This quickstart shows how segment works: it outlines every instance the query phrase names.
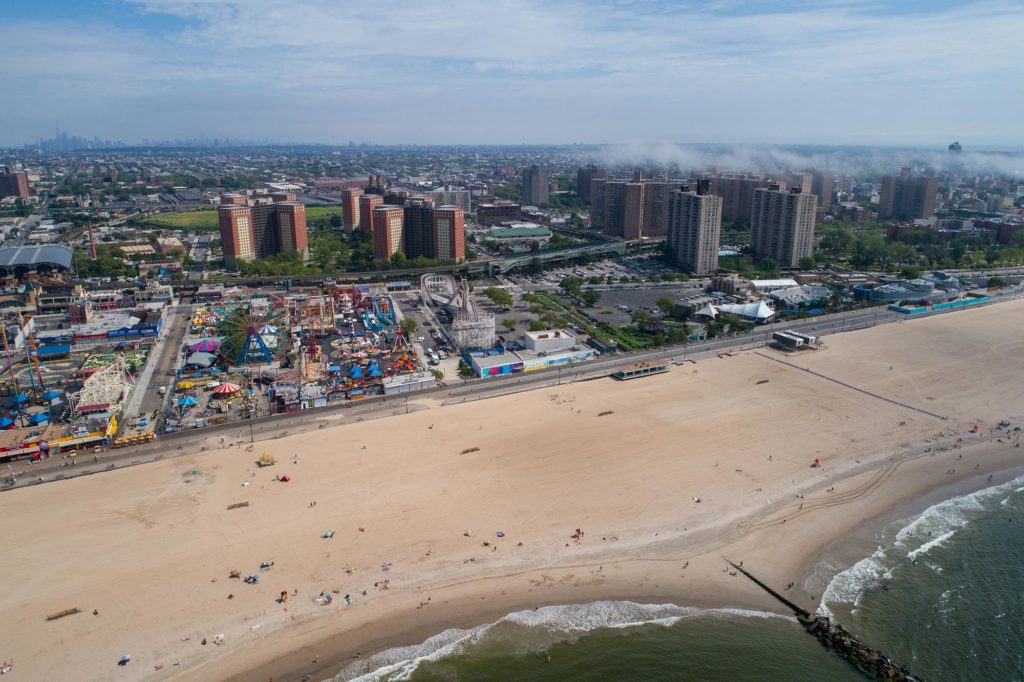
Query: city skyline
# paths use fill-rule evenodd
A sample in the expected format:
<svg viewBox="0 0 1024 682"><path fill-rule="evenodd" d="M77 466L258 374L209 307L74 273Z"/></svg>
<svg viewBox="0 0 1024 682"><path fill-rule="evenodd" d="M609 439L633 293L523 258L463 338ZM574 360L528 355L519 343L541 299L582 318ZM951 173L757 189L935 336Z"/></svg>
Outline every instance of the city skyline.
<svg viewBox="0 0 1024 682"><path fill-rule="evenodd" d="M1016 37L1024 32L1024 13L1015 2L794 2L781 7L757 1L669 2L449 3L442 8L402 2L340 8L323 2L142 0L112 0L11 7L0 34L8 49L0 79L14 96L0 131L0 145L18 146L50 136L56 127L135 145L145 139L225 138L332 144L355 141L431 144L659 143L665 141L790 144L799 143L940 145L959 138L967 148L1016 147L1024 141L1013 115L1024 103L1024 74L1013 68ZM394 102L397 97L416 102L415 116Z"/></svg>

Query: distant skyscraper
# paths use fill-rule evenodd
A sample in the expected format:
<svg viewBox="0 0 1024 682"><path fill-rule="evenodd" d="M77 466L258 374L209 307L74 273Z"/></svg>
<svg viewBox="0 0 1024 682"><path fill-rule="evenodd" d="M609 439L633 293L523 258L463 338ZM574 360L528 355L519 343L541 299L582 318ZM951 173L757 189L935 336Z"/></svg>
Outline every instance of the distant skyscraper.
<svg viewBox="0 0 1024 682"><path fill-rule="evenodd" d="M594 179L605 179L609 176L606 170L592 165L577 170L577 194L582 202L591 202L591 184Z"/></svg>
<svg viewBox="0 0 1024 682"><path fill-rule="evenodd" d="M672 260L686 272L697 275L703 275L715 272L718 268L718 255L722 215L722 198L712 195L674 189L669 196L669 210L667 243ZM701 191L707 191L702 186Z"/></svg>
<svg viewBox="0 0 1024 682"><path fill-rule="evenodd" d="M957 141L956 141L948 146L948 151L951 153L962 153L962 145Z"/></svg>
<svg viewBox="0 0 1024 682"><path fill-rule="evenodd" d="M524 170L522 174L522 192L523 202L528 205L540 205L549 203L549 180L547 168L534 164Z"/></svg>
<svg viewBox="0 0 1024 682"><path fill-rule="evenodd" d="M358 199L365 192L361 189L344 189L342 192L343 225L346 233L350 233L360 225L360 216Z"/></svg>
<svg viewBox="0 0 1024 682"><path fill-rule="evenodd" d="M384 205L384 196L376 194L363 194L358 197L358 228L362 231L369 233L372 231L372 212L374 207L380 205Z"/></svg>
<svg viewBox="0 0 1024 682"><path fill-rule="evenodd" d="M9 197L11 196L26 199L30 197L30 190L26 171L16 171L11 167L6 167L0 177L0 197Z"/></svg>
<svg viewBox="0 0 1024 682"><path fill-rule="evenodd" d="M818 200L815 195L792 190L780 190L776 184L769 188L755 190L752 206L750 246L755 255L774 259L782 267L794 268L799 266L800 259L811 254L813 249L815 217Z"/></svg>
<svg viewBox="0 0 1024 682"><path fill-rule="evenodd" d="M909 168L899 176L886 176L882 179L878 212L878 219L911 219L928 218L934 215L939 182L934 178L924 177L914 177L909 174Z"/></svg>
<svg viewBox="0 0 1024 682"><path fill-rule="evenodd" d="M402 207L390 205L380 205L373 208L372 222L374 257L380 259L387 259L403 249L403 232L404 212Z"/></svg>

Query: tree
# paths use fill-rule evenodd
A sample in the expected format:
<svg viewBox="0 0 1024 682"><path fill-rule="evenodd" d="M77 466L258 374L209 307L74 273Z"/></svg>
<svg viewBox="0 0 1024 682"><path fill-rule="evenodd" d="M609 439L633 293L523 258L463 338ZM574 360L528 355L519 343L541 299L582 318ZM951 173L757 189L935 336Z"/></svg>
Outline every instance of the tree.
<svg viewBox="0 0 1024 682"><path fill-rule="evenodd" d="M580 297L584 304L589 307L594 307L600 299L600 292L592 289L582 292Z"/></svg>
<svg viewBox="0 0 1024 682"><path fill-rule="evenodd" d="M405 316L398 325L407 338L412 338L417 328L417 322L413 319Z"/></svg>
<svg viewBox="0 0 1024 682"><path fill-rule="evenodd" d="M910 280L917 279L921 274L919 268L908 266L904 266L901 270L900 274L902 278Z"/></svg>
<svg viewBox="0 0 1024 682"><path fill-rule="evenodd" d="M481 293L492 301L495 305L499 305L503 307L508 308L512 306L514 302L514 300L511 294L504 290L496 287L486 287Z"/></svg>
<svg viewBox="0 0 1024 682"><path fill-rule="evenodd" d="M651 317L650 313L641 309L633 311L631 319L633 323L642 328L650 322Z"/></svg>
<svg viewBox="0 0 1024 682"><path fill-rule="evenodd" d="M995 276L988 279L988 288L993 289L1000 289L1008 286L1006 281L1003 277Z"/></svg>
<svg viewBox="0 0 1024 682"><path fill-rule="evenodd" d="M506 329L507 332L512 332L515 328L517 323L515 319L507 318L501 321L502 326Z"/></svg>
<svg viewBox="0 0 1024 682"><path fill-rule="evenodd" d="M801 258L799 262L800 268L803 270L813 270L816 266L816 261L813 255L811 256L806 256Z"/></svg>
<svg viewBox="0 0 1024 682"><path fill-rule="evenodd" d="M657 307L663 312L668 315L672 315L676 306L675 300L667 296L659 297L656 302Z"/></svg>
<svg viewBox="0 0 1024 682"><path fill-rule="evenodd" d="M543 263L540 258L535 256L530 260L529 264L529 268L530 272L535 274L543 271Z"/></svg>
<svg viewBox="0 0 1024 682"><path fill-rule="evenodd" d="M528 326L529 331L541 331L547 329L548 325L544 322L540 320L531 320Z"/></svg>

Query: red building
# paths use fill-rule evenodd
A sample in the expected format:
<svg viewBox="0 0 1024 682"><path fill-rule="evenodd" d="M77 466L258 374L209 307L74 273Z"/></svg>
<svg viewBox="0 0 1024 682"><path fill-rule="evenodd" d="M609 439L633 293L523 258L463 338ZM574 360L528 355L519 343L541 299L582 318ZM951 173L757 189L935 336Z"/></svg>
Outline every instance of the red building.
<svg viewBox="0 0 1024 682"><path fill-rule="evenodd" d="M291 201L275 202L278 241L278 252L283 253L298 253L304 261L308 259L309 253L306 214L305 206L299 202Z"/></svg>
<svg viewBox="0 0 1024 682"><path fill-rule="evenodd" d="M0 174L0 197L6 197L11 196L23 199L29 198L30 194L27 172L23 171L15 171L10 167L6 167L3 174Z"/></svg>
<svg viewBox="0 0 1024 682"><path fill-rule="evenodd" d="M234 269L238 261L252 261L256 256L251 207L231 204L226 205L222 204L218 211L221 241L225 265L228 269Z"/></svg>
<svg viewBox="0 0 1024 682"><path fill-rule="evenodd" d="M368 233L372 231L372 213L375 206L384 205L384 200L383 196L375 194L364 194L358 197L358 209L359 213L358 226L359 229Z"/></svg>
<svg viewBox="0 0 1024 682"><path fill-rule="evenodd" d="M359 199L364 193L362 189L344 189L342 192L343 223L346 233L350 233L360 225L360 210Z"/></svg>
<svg viewBox="0 0 1024 682"><path fill-rule="evenodd" d="M404 213L403 206L381 205L374 207L372 215L372 225L374 252L375 259L388 259L403 248L403 235Z"/></svg>
<svg viewBox="0 0 1024 682"><path fill-rule="evenodd" d="M434 258L461 261L465 259L465 245L464 212L460 206L450 205L433 208Z"/></svg>

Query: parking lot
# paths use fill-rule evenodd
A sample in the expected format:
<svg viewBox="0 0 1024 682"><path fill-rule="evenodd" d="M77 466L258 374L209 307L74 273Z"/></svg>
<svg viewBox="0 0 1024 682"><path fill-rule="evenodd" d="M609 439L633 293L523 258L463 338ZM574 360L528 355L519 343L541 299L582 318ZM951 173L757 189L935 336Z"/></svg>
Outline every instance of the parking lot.
<svg viewBox="0 0 1024 682"><path fill-rule="evenodd" d="M553 269L537 274L519 274L508 278L526 289L547 288L556 287L563 278L573 276L588 280L593 277L602 277L607 284L609 276L615 284L621 282L622 278L638 278L644 280L659 278L665 274L676 272L658 256L631 256L624 258L608 259L587 264L573 265Z"/></svg>

